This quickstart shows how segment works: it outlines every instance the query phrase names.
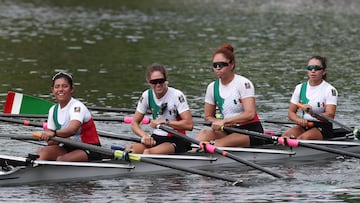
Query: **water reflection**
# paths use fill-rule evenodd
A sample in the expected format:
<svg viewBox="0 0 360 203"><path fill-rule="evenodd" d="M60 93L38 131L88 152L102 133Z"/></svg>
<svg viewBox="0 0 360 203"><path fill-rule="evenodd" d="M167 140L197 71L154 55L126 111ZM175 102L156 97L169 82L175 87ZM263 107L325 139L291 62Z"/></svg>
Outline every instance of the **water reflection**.
<svg viewBox="0 0 360 203"><path fill-rule="evenodd" d="M118 1L44 1L2 0L0 6L0 82L0 108L3 107L7 91L17 91L51 100L50 88L51 76L58 70L65 70L73 74L76 85L76 96L89 105L134 108L142 91L148 87L144 78L146 66L154 62L166 64L170 72L169 79L171 85L184 91L195 114L201 114L206 85L214 79L210 63L212 51L224 42L230 42L235 48L238 64L236 72L253 80L256 90L258 112L263 119L283 120L286 116L289 99L295 85L306 78L305 65L309 56L316 53L326 55L329 60L329 81L340 91L337 119L350 126L358 126L360 83L358 79L360 62L359 16L360 2L353 0L342 2L334 0L305 1L273 0L265 1L255 0L233 1L229 0L219 1L212 0L176 1L157 0L138 2L126 0ZM346 200L359 196L358 180L350 180L342 174L357 178L357 172L352 168L358 164L345 162L327 165L325 169L320 166L290 169L271 167L295 175L299 180L295 182L270 181L254 172L249 172L254 183L240 189L224 185L220 182L196 176L137 178L98 181L68 185L52 185L55 200L71 202L75 197L88 202L121 200L138 201L173 201L175 197L184 201L206 202L231 201L249 201L308 202L320 198L328 200ZM35 201L46 200L43 196L34 194L31 190L51 192L43 187L20 187L21 195L10 192L19 188L2 189L1 200L25 201L30 198ZM38 146L1 139L2 152L24 155L23 150L35 151ZM126 134L131 134L129 126L111 123L99 123L100 129ZM18 126L0 125L1 132L30 133L33 129ZM288 127L272 125L265 127L280 132ZM244 172L232 169L223 173L241 176ZM65 193L69 193L69 199L61 199ZM117 141L103 140L109 145ZM297 184L303 189L291 188ZM318 172L309 175L309 170Z"/></svg>

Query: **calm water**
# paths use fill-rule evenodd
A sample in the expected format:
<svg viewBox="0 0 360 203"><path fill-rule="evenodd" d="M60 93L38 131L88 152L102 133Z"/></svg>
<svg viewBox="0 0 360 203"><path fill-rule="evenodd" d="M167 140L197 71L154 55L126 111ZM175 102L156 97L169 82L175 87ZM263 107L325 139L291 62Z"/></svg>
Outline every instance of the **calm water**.
<svg viewBox="0 0 360 203"><path fill-rule="evenodd" d="M360 2L351 0L345 2L332 0L324 1L302 1L298 0L264 1L242 0L158 1L87 1L83 2L65 1L0 0L0 107L2 110L7 91L15 91L52 100L49 87L51 78L55 71L64 70L71 72L76 83L75 97L82 99L87 105L130 108L134 109L139 95L147 86L144 80L145 67L154 62L166 64L169 70L170 85L184 90L194 113L201 114L206 85L214 79L210 64L212 52L224 42L229 42L235 47L238 73L251 79L256 88L258 110L261 118L285 120L290 96L296 84L306 78L305 66L309 55L320 54L327 56L329 60L328 78L338 90L340 95L336 120L351 126L357 126L360 119L359 102L360 83L358 79L360 62L359 12ZM113 202L117 201L134 202L218 202L222 201L237 202L309 202L322 201L355 202L360 196L358 170L359 160L333 160L320 163L289 165L270 165L266 167L297 177L293 182L280 181L254 170L244 171L237 167L212 169L214 171L245 180L246 185L240 188L229 186L224 182L183 173L178 176L155 176L92 181L79 183L70 183L0 188L0 202ZM25 155L37 149L37 145L1 139L1 154ZM129 126L111 123L97 123L100 129L125 134L131 134ZM37 129L0 123L1 132L19 134L30 133ZM266 125L266 128L279 132L285 130L284 126ZM102 139L105 145L124 142ZM189 135L196 135L196 130Z"/></svg>

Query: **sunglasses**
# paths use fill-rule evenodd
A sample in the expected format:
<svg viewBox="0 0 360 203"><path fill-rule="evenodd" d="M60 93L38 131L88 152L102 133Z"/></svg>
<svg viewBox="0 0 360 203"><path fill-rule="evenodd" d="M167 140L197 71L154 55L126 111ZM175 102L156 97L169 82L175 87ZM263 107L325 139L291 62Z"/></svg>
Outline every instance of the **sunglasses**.
<svg viewBox="0 0 360 203"><path fill-rule="evenodd" d="M150 83L154 85L158 84L162 84L167 80L165 78L161 78L159 79L154 79L149 81Z"/></svg>
<svg viewBox="0 0 360 203"><path fill-rule="evenodd" d="M229 66L229 63L225 62L214 62L213 64L213 68L220 68L221 70L221 68Z"/></svg>
<svg viewBox="0 0 360 203"><path fill-rule="evenodd" d="M324 69L320 66L314 65L309 65L311 66L307 66L306 69L310 71L315 70L316 71Z"/></svg>

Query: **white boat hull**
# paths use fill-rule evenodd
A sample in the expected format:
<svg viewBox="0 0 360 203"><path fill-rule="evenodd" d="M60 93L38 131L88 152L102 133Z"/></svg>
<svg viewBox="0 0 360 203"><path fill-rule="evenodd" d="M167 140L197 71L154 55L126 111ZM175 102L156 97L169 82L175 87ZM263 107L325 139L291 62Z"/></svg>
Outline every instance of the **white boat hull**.
<svg viewBox="0 0 360 203"><path fill-rule="evenodd" d="M28 166L17 166L8 171L4 170L0 171L0 186L6 185L23 184L51 182L57 182L100 179L105 178L114 178L143 175L165 173L171 173L178 172L177 170L142 162L133 162L129 163L122 160L108 160L96 165L80 165L84 163L47 161L39 162L35 161L35 164ZM260 148L221 148L240 157L245 160L257 163L262 166L278 163L298 162L322 160L340 155L303 147L296 148L292 149L286 146L276 145L267 145ZM201 169L207 169L213 167L223 167L227 166L236 167L242 167L246 170L251 168L228 158L217 154L211 155L204 153L198 153L190 152L185 155L153 155L143 156L161 160L165 162L171 162L178 165L183 166ZM360 145L355 145L350 146L346 145L326 145L326 146L352 152L360 152ZM4 160L13 158L5 155L0 155L1 165L5 165ZM102 165L106 163L111 163L115 165ZM24 157L17 157L22 161Z"/></svg>

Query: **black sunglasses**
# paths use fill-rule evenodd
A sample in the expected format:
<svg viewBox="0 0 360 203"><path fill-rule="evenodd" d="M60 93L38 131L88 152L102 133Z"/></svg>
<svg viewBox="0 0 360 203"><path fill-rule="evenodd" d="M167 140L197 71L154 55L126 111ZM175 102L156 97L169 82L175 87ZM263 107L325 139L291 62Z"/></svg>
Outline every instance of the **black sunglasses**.
<svg viewBox="0 0 360 203"><path fill-rule="evenodd" d="M157 84L162 84L167 80L165 78L161 78L159 79L154 79L149 81L150 83L154 85Z"/></svg>
<svg viewBox="0 0 360 203"><path fill-rule="evenodd" d="M311 66L307 66L306 69L310 71L315 70L316 71L324 69L320 66L314 65L309 65Z"/></svg>
<svg viewBox="0 0 360 203"><path fill-rule="evenodd" d="M213 68L220 68L221 70L221 68L229 66L229 63L225 62L214 62L213 64Z"/></svg>

